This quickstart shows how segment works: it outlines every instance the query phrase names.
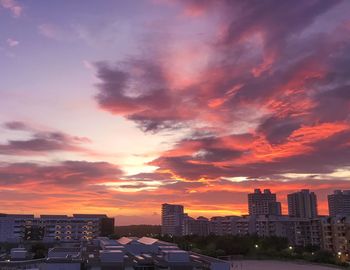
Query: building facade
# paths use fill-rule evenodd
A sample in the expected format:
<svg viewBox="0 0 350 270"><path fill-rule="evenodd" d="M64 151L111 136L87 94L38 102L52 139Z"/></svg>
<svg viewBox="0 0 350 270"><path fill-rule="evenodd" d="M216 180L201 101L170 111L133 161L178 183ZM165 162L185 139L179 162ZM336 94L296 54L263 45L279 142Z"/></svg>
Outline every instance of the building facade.
<svg viewBox="0 0 350 270"><path fill-rule="evenodd" d="M212 217L210 220L210 232L216 235L233 235L237 234L237 221L241 218L238 216L226 216L222 217L218 216L216 217Z"/></svg>
<svg viewBox="0 0 350 270"><path fill-rule="evenodd" d="M181 236L183 231L184 210L184 206L182 205L168 204L162 204L162 206L161 231L162 235L166 235Z"/></svg>
<svg viewBox="0 0 350 270"><path fill-rule="evenodd" d="M110 218L105 215L96 215L74 214L73 216L61 215L42 215L39 217L34 217L34 215L22 215L0 214L0 242L11 242L34 241L52 242L59 241L63 241L67 242L74 241L89 240L97 237L110 235L114 233L114 218Z"/></svg>
<svg viewBox="0 0 350 270"><path fill-rule="evenodd" d="M248 194L248 205L249 215L281 215L281 203L276 201L276 194L272 193L269 189L264 189L263 193L260 189L255 189L253 193Z"/></svg>
<svg viewBox="0 0 350 270"><path fill-rule="evenodd" d="M276 195L266 188L263 192L259 189L255 189L254 193L248 194L249 215L241 216L219 216L213 217L209 220L203 217L195 219L183 213L183 206L177 206L163 205L163 213L170 214L172 222L173 230L182 221L182 235L198 235L205 236L209 234L222 235L236 235L240 236L249 235L256 235L262 237L267 237L274 236L287 238L291 246L302 247L312 247L319 248L330 251L339 256L345 256L346 260L350 255L350 190L341 191L337 190L332 194L328 196L330 216L319 216L317 209L317 198L315 193L305 189L288 195L288 215L281 215L281 210L280 203L276 201Z"/></svg>
<svg viewBox="0 0 350 270"><path fill-rule="evenodd" d="M350 190L345 190L343 191L339 190L335 190L333 194L328 195L328 197L329 215L333 217L338 216L350 216Z"/></svg>
<svg viewBox="0 0 350 270"><path fill-rule="evenodd" d="M348 254L349 256L350 250L350 217L340 216L335 217L326 217L322 219L321 226L322 239L321 248L336 253Z"/></svg>
<svg viewBox="0 0 350 270"><path fill-rule="evenodd" d="M95 270L99 269L108 270L123 270L127 269L144 270L230 270L232 266L230 262L188 251L180 249L176 244L162 241L154 238L144 237L140 238L132 237L133 238L123 237L117 240L113 240L106 237L99 237L91 241L82 242L80 246L64 246L50 248L46 258L38 259L25 259L22 255L20 261L14 260L12 258L4 260L0 259L0 269L12 270L25 269L33 269L50 270L57 269L82 270L80 269ZM24 248L12 250L19 255L27 252Z"/></svg>
<svg viewBox="0 0 350 270"><path fill-rule="evenodd" d="M183 224L183 229L182 234L185 235L190 235L207 236L211 233L210 220L202 216L195 219L186 214L184 215Z"/></svg>
<svg viewBox="0 0 350 270"><path fill-rule="evenodd" d="M317 203L317 198L315 193L311 192L307 189L304 189L299 192L291 193L293 194L288 194L287 198L288 200L288 212L289 216L293 217L306 218L315 218L318 216Z"/></svg>

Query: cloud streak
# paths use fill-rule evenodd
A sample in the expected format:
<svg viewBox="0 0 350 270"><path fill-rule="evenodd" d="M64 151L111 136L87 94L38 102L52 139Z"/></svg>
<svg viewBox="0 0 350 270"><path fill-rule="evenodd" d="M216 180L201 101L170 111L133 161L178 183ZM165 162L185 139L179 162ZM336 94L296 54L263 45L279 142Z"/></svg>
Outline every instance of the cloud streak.
<svg viewBox="0 0 350 270"><path fill-rule="evenodd" d="M39 186L41 185L57 187L57 186L78 188L83 186L94 185L100 183L116 181L122 175L122 171L115 165L104 162L71 161L70 161L64 161L57 164L49 164L43 165L32 163L19 163L1 164L0 169L0 185L17 188L22 185L32 185Z"/></svg>
<svg viewBox="0 0 350 270"><path fill-rule="evenodd" d="M31 133L31 138L27 139L15 140L10 140L6 143L0 144L0 155L44 155L50 152L59 151L86 152L90 151L80 145L90 142L88 138L72 136L66 134L61 132L55 131L46 131L36 130L22 122L15 121L13 122L8 122L4 124L4 127L10 130L23 131Z"/></svg>

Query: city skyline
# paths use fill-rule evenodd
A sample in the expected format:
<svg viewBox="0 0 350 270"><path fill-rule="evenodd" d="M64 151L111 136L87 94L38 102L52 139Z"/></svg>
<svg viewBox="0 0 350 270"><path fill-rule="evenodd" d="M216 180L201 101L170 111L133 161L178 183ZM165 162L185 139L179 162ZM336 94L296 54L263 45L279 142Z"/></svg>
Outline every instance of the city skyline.
<svg viewBox="0 0 350 270"><path fill-rule="evenodd" d="M265 189L255 188L251 193L247 193L247 199L246 203L247 213L243 213L235 215L209 216L201 215L197 216L197 219L203 218L207 219L232 217L261 216L288 216L294 218L298 218L311 219L319 217L345 217L349 216L349 212L350 190L335 190L331 193L327 195L327 213L323 214L318 214L318 209L317 196L314 192L307 189L304 189L296 191L287 195L286 205L285 206L280 202L275 193L269 189ZM161 215L159 221L152 225L163 225L165 221L164 216L168 213L171 215L179 215L183 218L184 215L188 217L188 213L194 213L190 209L186 208L186 213L184 212L185 206L182 204L177 204L166 202L162 202L160 209ZM0 215L29 216L39 218L47 216L47 217L68 218L68 214L51 214L41 213L36 215L29 213L0 213ZM88 213L86 214L72 214L72 216L107 216L104 214ZM180 229L183 219L177 220L176 218L177 225ZM115 225L124 226L124 219L122 222ZM283 209L287 209L287 212L281 211ZM130 226L135 224L126 224Z"/></svg>
<svg viewBox="0 0 350 270"><path fill-rule="evenodd" d="M146 0L140 1L86 1L0 0L0 213L27 213L42 214L105 213L116 218L118 224L159 224L161 219L160 205L164 202L184 205L192 216L219 216L248 214L247 194L256 188L271 189L282 204L282 214L288 214L287 195L305 189L316 193L319 215L328 215L327 196L335 190L350 190L350 101L349 97L350 39L349 1L245 1Z"/></svg>

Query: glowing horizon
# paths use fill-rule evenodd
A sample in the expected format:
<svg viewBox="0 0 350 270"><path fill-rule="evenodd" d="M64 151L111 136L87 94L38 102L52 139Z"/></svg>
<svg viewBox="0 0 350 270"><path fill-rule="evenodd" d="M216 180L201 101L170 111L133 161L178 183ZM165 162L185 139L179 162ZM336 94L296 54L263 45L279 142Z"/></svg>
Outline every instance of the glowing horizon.
<svg viewBox="0 0 350 270"><path fill-rule="evenodd" d="M258 3L247 1L188 0L80 1L0 0L0 212L45 214L102 213L117 217L117 224L159 224L161 203L183 204L187 212L194 216L238 215L247 213L247 194L257 188L270 188L283 204L283 213L287 214L286 195L301 189L310 189L317 194L320 214L328 214L327 195L338 189L350 189L350 38L349 1L269 1Z"/></svg>

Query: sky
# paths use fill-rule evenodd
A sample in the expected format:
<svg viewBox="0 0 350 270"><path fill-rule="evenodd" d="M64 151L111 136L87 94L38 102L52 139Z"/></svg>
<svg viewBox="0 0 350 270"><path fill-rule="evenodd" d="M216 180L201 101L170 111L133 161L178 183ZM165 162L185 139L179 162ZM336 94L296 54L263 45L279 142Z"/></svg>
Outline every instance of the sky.
<svg viewBox="0 0 350 270"><path fill-rule="evenodd" d="M192 217L247 214L247 194L255 188L270 188L282 203L283 213L287 214L286 195L301 189L309 189L317 193L319 214L328 214L327 195L338 189L350 189L350 17L350 1L332 0L289 1L271 0L132 0L128 1L56 0L0 0L0 212L46 214L105 213L116 218L116 224L159 224L161 203L181 203Z"/></svg>

